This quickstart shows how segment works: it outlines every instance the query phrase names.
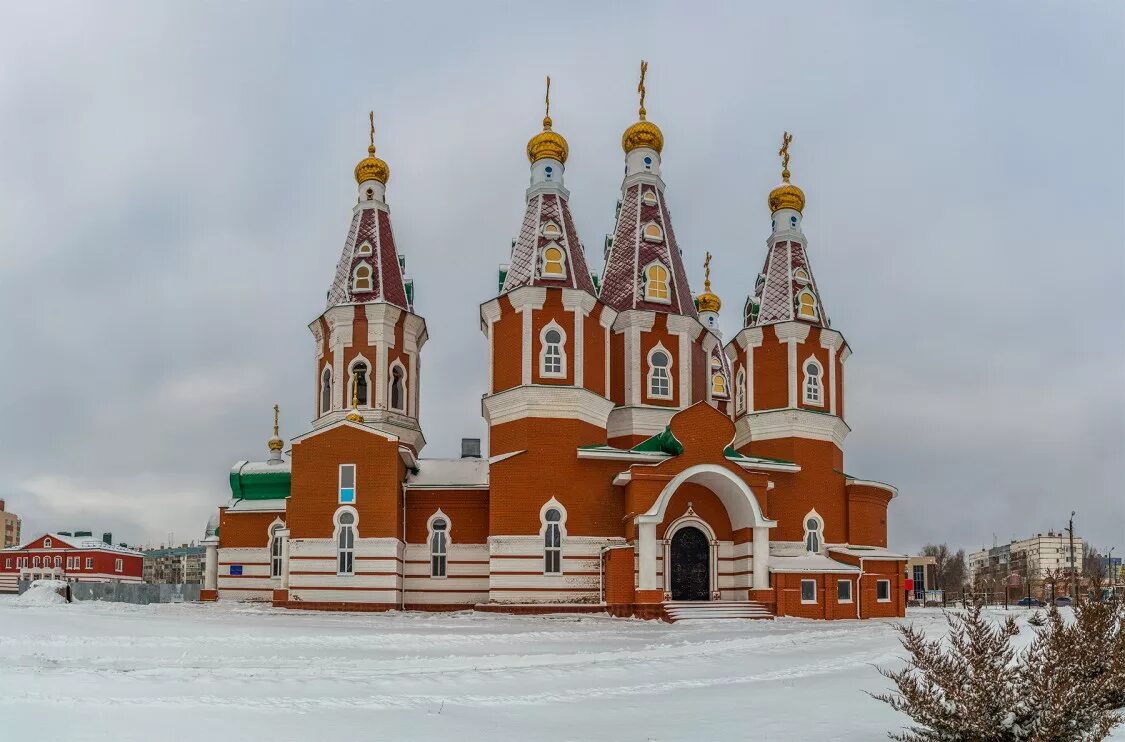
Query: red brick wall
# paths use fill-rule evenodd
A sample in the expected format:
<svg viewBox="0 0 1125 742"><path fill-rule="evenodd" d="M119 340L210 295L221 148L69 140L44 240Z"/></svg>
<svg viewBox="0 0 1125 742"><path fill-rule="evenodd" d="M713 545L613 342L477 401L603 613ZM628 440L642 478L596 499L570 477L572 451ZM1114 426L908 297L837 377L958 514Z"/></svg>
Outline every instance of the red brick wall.
<svg viewBox="0 0 1125 742"><path fill-rule="evenodd" d="M609 549L604 553L603 564L605 602L609 604L630 604L635 602L635 553L632 547Z"/></svg>
<svg viewBox="0 0 1125 742"><path fill-rule="evenodd" d="M729 517L725 508L720 499L704 486L688 482L680 486L670 499L663 522L657 526L657 539L663 539L669 525L674 521L684 515L690 503L695 514L712 528L716 539L722 541L733 540L733 534Z"/></svg>
<svg viewBox="0 0 1125 742"><path fill-rule="evenodd" d="M402 538L402 483L405 477L405 470L398 453L398 444L380 435L340 424L293 444L292 452L292 476L287 521L292 538L331 538L334 528L333 516L339 507L339 464L356 463L356 501L353 505L359 514L358 535L362 538L385 537Z"/></svg>
<svg viewBox="0 0 1125 742"><path fill-rule="evenodd" d="M575 313L564 308L562 301L563 290L559 288L546 288L546 301L542 309L533 311L531 344L532 348L532 381L537 384L574 385L574 367L576 355L574 321ZM565 349L566 356L564 369L566 376L562 378L544 377L540 375L540 355L543 345L540 335L544 327L553 321L561 327L566 336Z"/></svg>
<svg viewBox="0 0 1125 742"><path fill-rule="evenodd" d="M892 496L887 490L865 485L852 484L846 487L848 507L848 542L853 544L885 547L887 543L887 509Z"/></svg>
<svg viewBox="0 0 1125 742"><path fill-rule="evenodd" d="M769 476L775 485L770 495L769 517L778 521L778 526L771 530L771 539L777 540L798 541L804 538L803 518L813 508L823 517L825 540L834 543L848 542L848 508L844 489L843 454L832 442L798 438L784 438L767 440L755 440L740 450L744 454L789 460L799 463L803 469L798 473L774 473Z"/></svg>
<svg viewBox="0 0 1125 742"><path fill-rule="evenodd" d="M220 507L220 546L224 548L251 548L267 547L269 540L269 527L277 519L285 520L285 513L269 512L232 512Z"/></svg>
<svg viewBox="0 0 1125 742"><path fill-rule="evenodd" d="M605 339L607 330L601 326L598 319L605 308L602 304L597 304L591 314L584 319L584 364L583 369L584 381L583 386L599 394L605 395L605 372L606 352Z"/></svg>
<svg viewBox="0 0 1125 742"><path fill-rule="evenodd" d="M842 573L774 573L772 576L777 598L777 614L807 618L830 619L856 618L856 576ZM801 581L810 579L817 583L816 604L801 603ZM838 600L838 590L837 583L840 579L852 582L852 602L843 603Z"/></svg>
<svg viewBox="0 0 1125 742"><path fill-rule="evenodd" d="M829 354L828 350L822 347L820 342L821 328L812 326L805 341L797 344L797 381L798 385L797 402L798 407L823 412L830 411L829 387L830 371ZM804 403L803 387L805 378L805 363L809 357L813 357L820 363L821 371L822 405L817 405Z"/></svg>
<svg viewBox="0 0 1125 742"><path fill-rule="evenodd" d="M493 371L493 384L492 389L494 393L520 385L522 381L522 314L515 312L506 294L498 298L501 316L493 325L493 356L491 360Z"/></svg>
<svg viewBox="0 0 1125 742"><path fill-rule="evenodd" d="M679 358L679 337L667 330L667 314L656 312L653 326L650 331L640 333L641 395L641 403L661 406L674 407L680 405L680 395L678 381L681 363L690 363L690 359ZM659 344L663 346L673 362L669 370L669 381L672 399L649 398L648 369L649 352Z"/></svg>
<svg viewBox="0 0 1125 742"><path fill-rule="evenodd" d="M516 535L537 534L540 529L539 510L553 496L567 508L566 528L569 535L621 536L624 514L622 489L612 485L613 476L624 468L621 462L577 459L577 448L581 445L605 443L605 429L581 421L540 418L529 418L495 426L490 429L490 447L493 454L522 450L526 452L490 465L490 534L495 535Z"/></svg>
<svg viewBox="0 0 1125 742"><path fill-rule="evenodd" d="M447 515L450 525L450 538L453 543L464 544L487 544L488 530L489 493L485 490L434 490L426 491L411 489L407 496L407 525L406 530L407 542L416 544L425 543L429 535L427 525L430 518L439 509Z"/></svg>
<svg viewBox="0 0 1125 742"><path fill-rule="evenodd" d="M611 356L611 373L610 377L611 387L611 400L618 405L625 404L624 388L625 378L624 345L624 333L612 333L611 338L610 352Z"/></svg>

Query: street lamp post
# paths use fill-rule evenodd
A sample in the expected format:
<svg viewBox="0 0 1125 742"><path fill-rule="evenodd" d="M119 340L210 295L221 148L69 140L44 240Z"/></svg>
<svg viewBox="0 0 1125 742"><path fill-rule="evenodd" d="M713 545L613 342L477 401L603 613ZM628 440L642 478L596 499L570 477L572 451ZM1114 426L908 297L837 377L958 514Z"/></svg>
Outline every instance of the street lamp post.
<svg viewBox="0 0 1125 742"><path fill-rule="evenodd" d="M1073 522L1076 511L1071 511L1068 529L1069 533L1069 550L1070 572L1070 595L1072 602L1076 602L1077 598L1075 584L1075 559Z"/></svg>

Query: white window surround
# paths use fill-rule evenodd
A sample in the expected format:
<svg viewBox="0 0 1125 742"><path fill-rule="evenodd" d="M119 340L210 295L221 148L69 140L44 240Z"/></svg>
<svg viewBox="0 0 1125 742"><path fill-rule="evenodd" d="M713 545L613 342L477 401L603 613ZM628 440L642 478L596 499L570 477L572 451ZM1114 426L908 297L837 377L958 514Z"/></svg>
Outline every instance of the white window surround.
<svg viewBox="0 0 1125 742"><path fill-rule="evenodd" d="M852 580L837 580L837 603L853 603L852 592ZM846 585L846 590L840 590ZM846 592L846 598L841 594Z"/></svg>
<svg viewBox="0 0 1125 742"><path fill-rule="evenodd" d="M93 569L93 559L91 558L86 558L86 560L85 569L89 570Z"/></svg>
<svg viewBox="0 0 1125 742"><path fill-rule="evenodd" d="M654 303L671 304L672 286L673 277L670 269L661 260L654 260L645 266L642 272L642 276L644 284L644 301ZM650 270L658 266L663 269L665 278L664 280L666 296L661 297L652 293L655 288L650 279Z"/></svg>
<svg viewBox="0 0 1125 742"><path fill-rule="evenodd" d="M568 365L568 358L566 350L567 335L564 329L553 320L552 320L541 329L539 337L540 342L539 365L540 376L547 378L566 378ZM557 344L548 343L547 338L548 332L557 332L561 338ZM559 370L549 370L548 360L557 361ZM553 345L557 354L548 354Z"/></svg>
<svg viewBox="0 0 1125 742"><path fill-rule="evenodd" d="M815 356L810 356L801 364L802 378L802 402L806 404L824 407L825 401L824 368ZM812 374L809 370L810 366L815 367L816 373Z"/></svg>
<svg viewBox="0 0 1125 742"><path fill-rule="evenodd" d="M802 282L808 282L810 279L807 271L803 268L798 268L794 271L793 276L794 280Z"/></svg>
<svg viewBox="0 0 1125 742"><path fill-rule="evenodd" d="M337 509L333 516L334 529L333 534L333 543L336 547L337 557L337 575L355 575L354 557L359 517L356 509L349 506L344 506ZM340 523L343 515L350 515L351 523ZM342 541L342 536L345 529L350 530L350 537Z"/></svg>
<svg viewBox="0 0 1125 742"><path fill-rule="evenodd" d="M815 579L803 579L800 581L801 591L801 604L817 604L817 584ZM805 596L805 587L811 585L812 591L812 598L808 600Z"/></svg>
<svg viewBox="0 0 1125 742"><path fill-rule="evenodd" d="M891 581L888 579L880 579L876 581L876 588L877 602L882 603L886 603L891 602ZM887 597L879 597L879 594L884 591L883 585L886 585L885 592Z"/></svg>
<svg viewBox="0 0 1125 742"><path fill-rule="evenodd" d="M281 578L282 568L282 537L278 535L280 531L284 530L285 525L279 518L275 518L268 530L268 539L270 559L270 578Z"/></svg>
<svg viewBox="0 0 1125 742"><path fill-rule="evenodd" d="M545 238L554 240L562 237L562 231L558 224L552 220L548 220L541 225L540 234Z"/></svg>
<svg viewBox="0 0 1125 742"><path fill-rule="evenodd" d="M45 538L43 542L43 548L52 548L53 543L52 539L49 538Z"/></svg>
<svg viewBox="0 0 1125 742"><path fill-rule="evenodd" d="M449 548L452 542L451 540L452 520L439 508L427 521L427 545L430 555L430 577L434 579L446 579L448 575L448 564ZM443 529L435 530L434 525L436 521L441 521L445 524ZM434 536L439 533L443 536L439 543ZM440 570L436 562L441 558Z"/></svg>
<svg viewBox="0 0 1125 742"><path fill-rule="evenodd" d="M543 248L540 255L540 277L551 279L564 279L567 277L566 264L567 255L565 249L556 243L552 242ZM557 260L548 260L548 250L558 250L559 256ZM557 264L558 271L550 271L547 269L549 264Z"/></svg>
<svg viewBox="0 0 1125 742"><path fill-rule="evenodd" d="M819 310L815 295L806 288L799 292L796 297L796 317L798 318L819 320ZM807 304L813 310L811 315L801 312L802 306ZM807 302L803 302L801 297L806 297L810 300Z"/></svg>
<svg viewBox="0 0 1125 742"><path fill-rule="evenodd" d="M650 351L647 358L648 371L647 376L647 390L649 398L656 399L669 400L673 399L673 379L672 375L673 359L672 354L659 342ZM667 364L663 366L656 366L653 362L654 356L658 353L663 353L667 360ZM660 392L654 389L654 381L661 379L667 391ZM657 376L657 369L663 369L663 376Z"/></svg>
<svg viewBox="0 0 1125 742"><path fill-rule="evenodd" d="M338 465L338 503L345 505L354 505L357 500L357 468L355 464L348 463ZM345 486L344 475L346 470L350 470L350 487Z"/></svg>
<svg viewBox="0 0 1125 742"><path fill-rule="evenodd" d="M642 204L649 206L656 206L658 202L654 189L645 189L642 194L641 199Z"/></svg>
<svg viewBox="0 0 1125 742"><path fill-rule="evenodd" d="M823 532L824 523L823 519L815 509L804 516L802 520L804 531L804 543L806 551L810 553L821 553L824 547ZM815 522L816 528L809 527L810 521Z"/></svg>
<svg viewBox="0 0 1125 742"><path fill-rule="evenodd" d="M319 406L322 415L331 411L332 405L332 366L326 364L321 372L319 395Z"/></svg>
<svg viewBox="0 0 1125 742"><path fill-rule="evenodd" d="M736 384L735 401L736 413L740 414L745 411L746 405L745 370L740 368L736 377Z"/></svg>
<svg viewBox="0 0 1125 742"><path fill-rule="evenodd" d="M367 400L360 399L358 403L359 407L372 407L372 363L361 354L358 354L348 366L347 381L346 406L350 408L353 396L354 378L356 366L362 363L367 370L363 374L367 392Z"/></svg>
<svg viewBox="0 0 1125 742"><path fill-rule="evenodd" d="M123 559L115 559L115 572L123 572Z"/></svg>
<svg viewBox="0 0 1125 742"><path fill-rule="evenodd" d="M541 528L539 533L544 545L544 575L560 575L564 574L562 558L562 545L566 537L566 528L567 512L564 506L553 497L541 507L540 514ZM547 516L551 510L558 511L560 518L556 521L548 521ZM552 539L552 544L548 545L548 532L553 532L557 539ZM548 567L554 565L557 569L552 570Z"/></svg>
<svg viewBox="0 0 1125 742"><path fill-rule="evenodd" d="M356 249L355 254L361 256L372 255L373 251L372 246L370 242L365 240Z"/></svg>
<svg viewBox="0 0 1125 742"><path fill-rule="evenodd" d="M643 240L647 242L658 243L664 241L664 232L660 225L655 222L648 222L641 227L641 235Z"/></svg>
<svg viewBox="0 0 1125 742"><path fill-rule="evenodd" d="M365 261L360 261L352 271L352 291L363 291L365 292L374 290L374 276L372 267ZM359 281L366 280L368 286L364 287L359 287ZM361 279L360 272L362 268L366 268L366 276Z"/></svg>
<svg viewBox="0 0 1125 742"><path fill-rule="evenodd" d="M387 398L388 406L392 411L405 414L408 407L408 400L409 394L407 370L397 357L390 365L388 369L388 394ZM396 380L396 368L401 374L398 381L401 386L400 405L396 406L395 401L394 387Z"/></svg>

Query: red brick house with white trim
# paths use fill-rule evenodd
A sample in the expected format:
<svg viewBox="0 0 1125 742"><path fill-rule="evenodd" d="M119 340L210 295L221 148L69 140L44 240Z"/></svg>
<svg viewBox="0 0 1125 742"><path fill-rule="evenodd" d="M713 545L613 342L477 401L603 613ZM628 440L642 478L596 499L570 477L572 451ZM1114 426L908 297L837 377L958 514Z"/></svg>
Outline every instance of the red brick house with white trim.
<svg viewBox="0 0 1125 742"><path fill-rule="evenodd" d="M95 538L46 533L23 545L0 550L0 592L16 592L19 580L54 579L76 582L106 582L143 583L143 554L130 549L105 543Z"/></svg>

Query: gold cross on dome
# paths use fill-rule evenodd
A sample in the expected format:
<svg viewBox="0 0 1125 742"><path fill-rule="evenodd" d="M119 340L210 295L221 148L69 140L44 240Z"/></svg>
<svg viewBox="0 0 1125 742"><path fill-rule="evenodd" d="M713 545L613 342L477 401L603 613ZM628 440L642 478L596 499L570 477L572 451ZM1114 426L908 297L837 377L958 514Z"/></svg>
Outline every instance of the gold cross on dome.
<svg viewBox="0 0 1125 742"><path fill-rule="evenodd" d="M545 112L545 120L549 120L550 100L550 91L551 79L549 75L546 78Z"/></svg>
<svg viewBox="0 0 1125 742"><path fill-rule="evenodd" d="M369 132L370 146L374 149L374 139L375 129L374 124L373 111L369 111L369 121L370 127Z"/></svg>
<svg viewBox="0 0 1125 742"><path fill-rule="evenodd" d="M637 90L639 94L639 118L644 121L646 114L645 103L645 98L646 94L645 81L648 65L647 61L642 60L640 68L640 78Z"/></svg>
<svg viewBox="0 0 1125 742"><path fill-rule="evenodd" d="M275 404L273 407L274 415L274 420L273 433L275 437L279 435L279 405Z"/></svg>
<svg viewBox="0 0 1125 742"><path fill-rule="evenodd" d="M712 255L708 250L705 255L704 268L705 266L705 291L710 291L711 282L710 279L710 266Z"/></svg>
<svg viewBox="0 0 1125 742"><path fill-rule="evenodd" d="M793 137L787 130L783 135L783 143L778 152L782 159L783 168L782 175L784 181L788 183L790 176L790 172L788 168L790 156L789 153L789 146L792 141Z"/></svg>

